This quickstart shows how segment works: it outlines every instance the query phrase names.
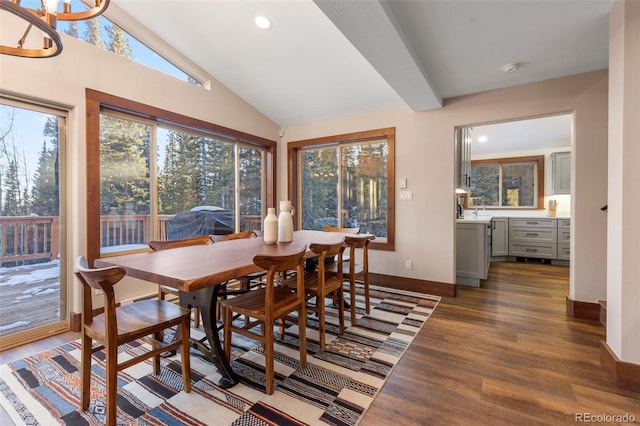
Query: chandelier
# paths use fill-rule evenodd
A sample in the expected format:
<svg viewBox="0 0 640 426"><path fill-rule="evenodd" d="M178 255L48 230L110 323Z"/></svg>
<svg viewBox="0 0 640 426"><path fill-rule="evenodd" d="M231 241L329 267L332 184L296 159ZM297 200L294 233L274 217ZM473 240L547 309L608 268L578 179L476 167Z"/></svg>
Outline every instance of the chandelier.
<svg viewBox="0 0 640 426"><path fill-rule="evenodd" d="M56 30L57 21L76 21L90 19L96 17L104 12L109 4L109 0L93 0L94 6L87 5L88 9L73 12L71 6L71 0L64 0L62 11L58 11L60 0L41 0L41 9L34 9L20 6L21 0L0 0L0 10L8 12L27 22L28 26L20 39L16 42L15 47L4 45L5 32L2 33L3 43L0 47L0 53L9 55L32 58L47 58L59 55L62 50L62 43L59 35ZM30 31L34 27L42 31L43 38L42 47L24 46ZM5 22L2 26L6 28Z"/></svg>

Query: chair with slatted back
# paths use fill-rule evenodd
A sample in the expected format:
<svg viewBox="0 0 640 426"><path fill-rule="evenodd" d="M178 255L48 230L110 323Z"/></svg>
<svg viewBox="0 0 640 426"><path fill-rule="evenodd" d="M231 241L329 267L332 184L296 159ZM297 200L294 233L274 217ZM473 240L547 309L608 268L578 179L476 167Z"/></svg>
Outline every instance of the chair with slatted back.
<svg viewBox="0 0 640 426"><path fill-rule="evenodd" d="M265 285L261 288L222 301L224 316L224 352L230 362L232 333L237 333L261 342L265 355L265 390L266 394L272 394L275 388L274 343L274 321L297 310L299 318L306 318L306 303L304 294L304 278L303 267L305 251L304 247L300 252L291 255L283 256L258 255L253 258L254 263L267 272ZM289 270L295 270L297 274L296 292L285 286L275 286L276 278L280 273ZM300 321L299 330L299 340L300 362L301 366L306 366L306 334L305 321ZM232 322L234 315L243 315L249 319L242 324Z"/></svg>
<svg viewBox="0 0 640 426"><path fill-rule="evenodd" d="M326 298L332 298L338 309L339 333L340 335L344 334L344 310L342 260L342 255L345 248L341 242L333 245L325 244L310 244L309 250L318 256L317 271L307 271L304 278L305 294L307 302L307 311L311 311L316 313L318 317L319 346L321 351L325 351L326 317ZM332 273L327 270L325 259L337 257L337 273ZM284 285L295 288L296 282L294 277L283 282ZM284 321L287 319L283 319L281 323L280 337L282 338L284 333ZM312 299L314 302L310 303Z"/></svg>
<svg viewBox="0 0 640 426"><path fill-rule="evenodd" d="M155 251L189 246L196 245L204 245L213 243L212 238L208 235L176 240L157 240L149 241L148 244L151 249ZM158 299L165 300L167 295L178 297L179 293L177 289L170 287L159 285L158 288ZM200 321L200 314L198 308L194 308L194 327L199 327Z"/></svg>
<svg viewBox="0 0 640 426"><path fill-rule="evenodd" d="M229 289L229 284L228 282L221 291L222 294L237 294L248 291L257 286L262 284L259 282L254 284L254 280L260 280L267 272L262 271L260 272L252 273L238 279L240 286L234 290ZM249 230L236 233L221 235L213 235L211 236L214 241L219 242L241 239L248 238L253 238L257 237L256 232Z"/></svg>
<svg viewBox="0 0 640 426"><path fill-rule="evenodd" d="M124 268L117 266L98 269L89 268L85 257L78 257L75 266L75 274L83 285L83 315L81 365L81 407L83 411L88 409L91 392L91 360L93 353L104 350L105 354L106 386L107 390L106 409L106 425L116 425L117 415L117 378L118 372L153 357L153 372L157 375L160 371L160 356L163 352L180 348L182 366L183 388L186 392L191 392L191 383L189 349L190 311L170 302L156 299L116 306L114 287L126 274ZM118 362L118 347L139 339L150 345L152 349L146 350L140 345L141 351L131 358ZM104 295L104 310L100 313L92 307L92 289L101 290ZM161 333L167 329L177 326L176 337L169 343L162 342ZM94 340L99 346L93 346Z"/></svg>
<svg viewBox="0 0 640 426"><path fill-rule="evenodd" d="M347 233L358 234L361 228L357 227L337 227L325 225L323 228L324 233L325 232L338 232Z"/></svg>
<svg viewBox="0 0 640 426"><path fill-rule="evenodd" d="M348 250L348 258L342 260L342 272L345 280L349 280L350 304L350 316L352 326L356 321L356 280L361 278L363 282L366 314L370 313L369 281L368 268L368 248L371 238L364 236L362 237L352 236L345 237L344 243ZM339 268L337 264L328 265L327 269L333 273L338 274ZM358 262L356 256L356 251L362 251L361 256L362 260Z"/></svg>

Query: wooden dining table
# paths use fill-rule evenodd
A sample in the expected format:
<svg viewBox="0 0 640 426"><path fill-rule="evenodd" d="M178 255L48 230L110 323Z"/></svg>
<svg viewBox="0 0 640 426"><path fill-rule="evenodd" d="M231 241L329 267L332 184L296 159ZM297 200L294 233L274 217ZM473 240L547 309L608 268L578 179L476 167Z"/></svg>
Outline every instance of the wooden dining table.
<svg viewBox="0 0 640 426"><path fill-rule="evenodd" d="M217 302L222 284L234 279L238 279L262 270L253 263L253 257L258 254L271 255L286 255L296 253L307 247L307 257L315 256L308 248L310 244L336 244L342 242L346 236L357 236L348 233L302 230L294 232L293 242L287 243L265 244L261 236L254 238L230 240L207 245L199 245L101 258L94 261L97 267L122 266L129 276L178 289L181 306L200 309L205 336L202 340L191 339L192 347L197 349L218 368L221 375L219 385L225 389L236 385L238 380L227 361L221 345L217 320Z"/></svg>

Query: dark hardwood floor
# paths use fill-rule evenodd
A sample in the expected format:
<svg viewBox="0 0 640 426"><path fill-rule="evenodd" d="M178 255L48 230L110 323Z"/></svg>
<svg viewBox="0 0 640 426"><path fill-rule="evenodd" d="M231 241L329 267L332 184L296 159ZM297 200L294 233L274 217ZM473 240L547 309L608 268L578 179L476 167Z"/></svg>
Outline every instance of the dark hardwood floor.
<svg viewBox="0 0 640 426"><path fill-rule="evenodd" d="M601 366L599 358L599 345L605 334L605 328L596 321L574 319L566 315L565 308L569 277L569 267L495 261L491 266L489 278L480 288L459 287L457 298L444 298L406 353L359 425L560 425L581 423L575 416L630 415L640 424L640 394L616 388ZM1 364L78 337L77 332L0 353ZM6 418L0 410L0 424L11 424ZM608 421L599 424L625 424Z"/></svg>
<svg viewBox="0 0 640 426"><path fill-rule="evenodd" d="M493 262L488 280L482 282L481 288L458 286L457 298L444 298L406 353L359 425L557 425L581 423L577 416L630 415L640 424L640 394L616 388L600 364L599 342L605 338L605 328L599 322L568 317L565 309L569 278L569 267L562 266L507 262ZM599 424L624 424L604 421Z"/></svg>

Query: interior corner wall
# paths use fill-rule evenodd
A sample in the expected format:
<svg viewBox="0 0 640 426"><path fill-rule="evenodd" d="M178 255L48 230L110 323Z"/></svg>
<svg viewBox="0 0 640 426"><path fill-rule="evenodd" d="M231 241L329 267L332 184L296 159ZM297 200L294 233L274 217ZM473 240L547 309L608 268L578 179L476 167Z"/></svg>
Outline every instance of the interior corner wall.
<svg viewBox="0 0 640 426"><path fill-rule="evenodd" d="M608 74L606 69L587 73L445 100L443 109L416 113L406 108L366 113L286 127L279 151L278 192L287 195L287 142L387 127L396 127L396 178L407 178L408 189L413 190L413 200L400 201L396 192L396 248L394 252L372 250L370 268L375 273L449 283L455 283L455 259L454 128L563 113L574 113L574 139L572 147L572 257L570 297L583 301L594 301L604 298L606 293L606 215L599 209L607 200L607 112ZM414 270L404 270L404 259L413 259Z"/></svg>
<svg viewBox="0 0 640 426"><path fill-rule="evenodd" d="M60 34L65 48L58 57L43 59L35 59L0 55L0 91L27 99L38 100L69 109L69 131L64 162L67 179L61 183L68 203L62 208L67 229L63 230L66 241L66 257L62 258L61 275L67 278L71 295L71 310L77 312L82 310L80 285L73 277L73 262L76 257L86 252L86 215L85 88L93 89L272 140L277 141L280 127L223 85L212 79L211 90L199 87L64 34ZM120 286L124 292L118 297L129 298L149 291L149 285L144 289L138 284Z"/></svg>
<svg viewBox="0 0 640 426"><path fill-rule="evenodd" d="M609 105L609 176L607 276L607 344L620 360L640 364L640 247L640 223L638 219L640 208L640 144L637 139L640 134L640 41L640 1L617 1L610 12L610 41L609 50L610 76Z"/></svg>

